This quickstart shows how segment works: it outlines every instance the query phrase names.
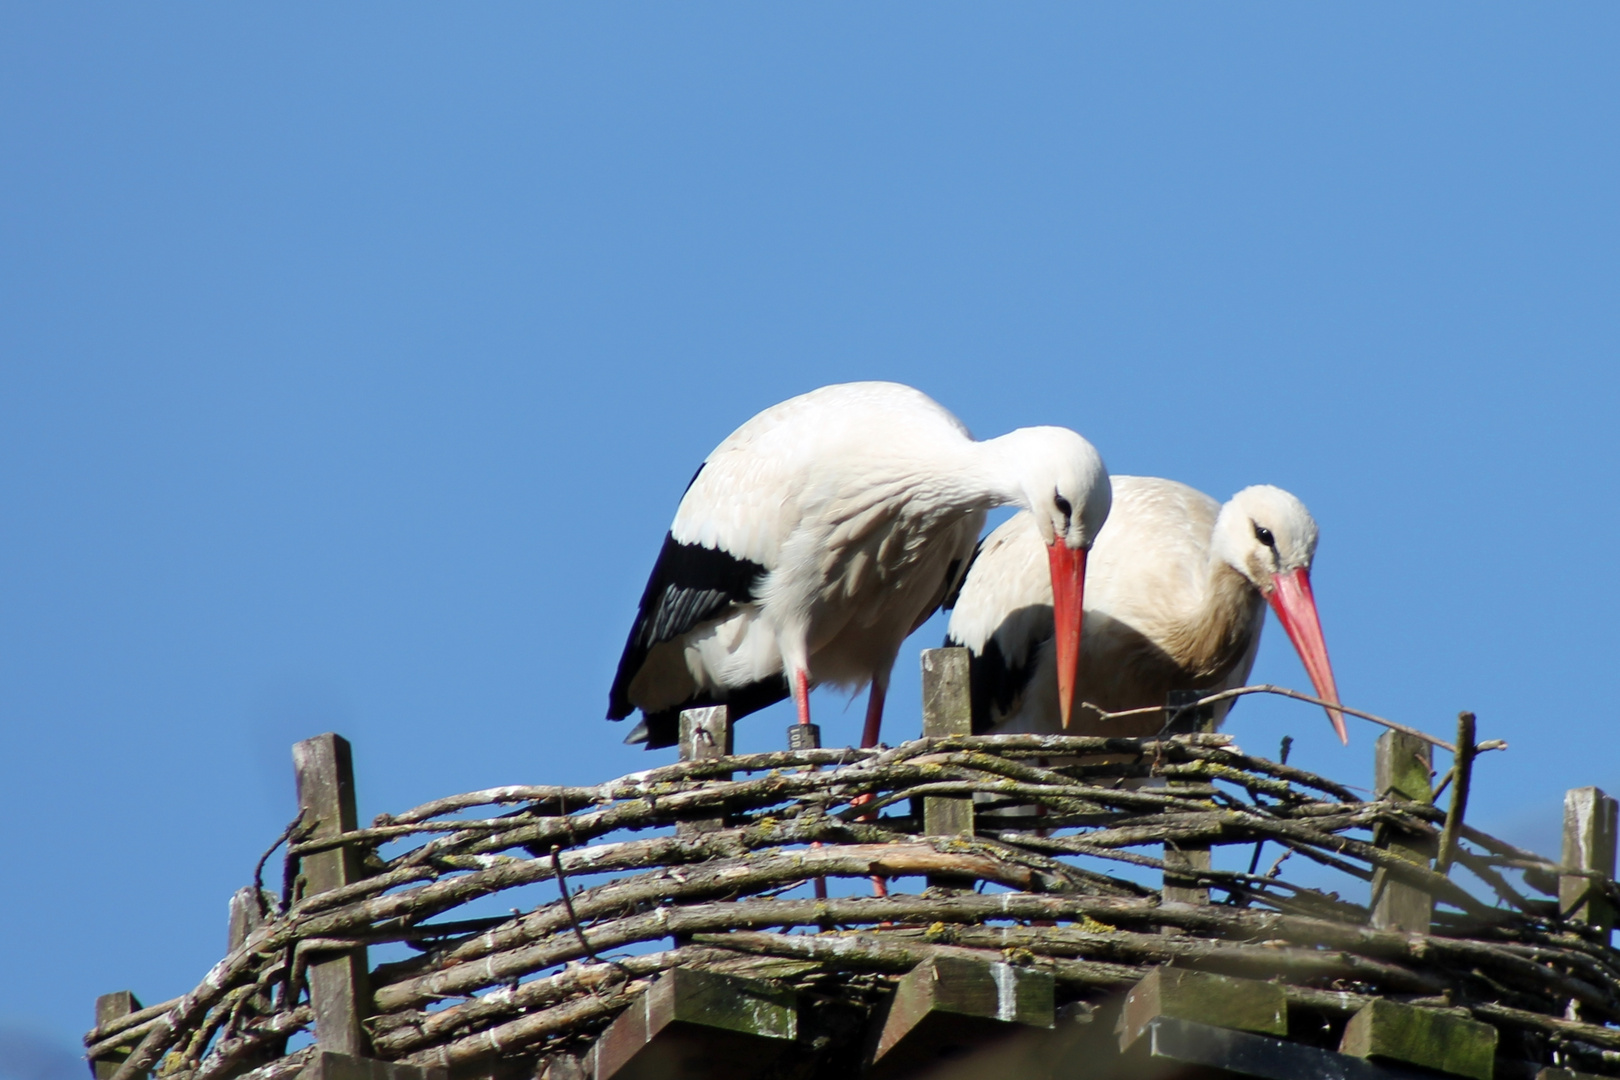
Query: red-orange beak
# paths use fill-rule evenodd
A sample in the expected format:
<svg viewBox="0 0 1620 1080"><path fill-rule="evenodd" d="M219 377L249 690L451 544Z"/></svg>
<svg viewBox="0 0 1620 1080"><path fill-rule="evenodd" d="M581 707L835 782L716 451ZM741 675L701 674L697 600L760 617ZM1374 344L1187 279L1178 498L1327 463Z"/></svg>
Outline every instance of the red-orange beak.
<svg viewBox="0 0 1620 1080"><path fill-rule="evenodd" d="M1083 610L1083 589L1087 551L1068 548L1061 536L1049 546L1058 686L1062 722L1065 730L1070 727L1079 656Z"/></svg>
<svg viewBox="0 0 1620 1080"><path fill-rule="evenodd" d="M1307 570L1303 568L1274 576L1274 587L1267 599L1281 622L1303 663L1318 697L1336 705L1341 704L1321 629ZM1328 715L1343 744L1348 745L1348 736L1342 713L1337 708L1328 708Z"/></svg>

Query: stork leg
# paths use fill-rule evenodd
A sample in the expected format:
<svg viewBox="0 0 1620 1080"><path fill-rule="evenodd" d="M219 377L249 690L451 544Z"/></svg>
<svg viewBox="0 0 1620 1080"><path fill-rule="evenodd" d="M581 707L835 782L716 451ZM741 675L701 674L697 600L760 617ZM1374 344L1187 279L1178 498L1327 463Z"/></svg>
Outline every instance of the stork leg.
<svg viewBox="0 0 1620 1080"><path fill-rule="evenodd" d="M878 745L884 703L886 695L886 681L874 677L871 685L861 747L866 749ZM872 876L871 880L874 896L884 898L888 896L886 879L880 876ZM872 801L872 794L865 794L853 800L854 806ZM872 815L862 815L861 820L871 820Z"/></svg>
<svg viewBox="0 0 1620 1080"><path fill-rule="evenodd" d="M797 710L798 723L803 724L810 724L808 673L802 669L795 669L792 678L792 691Z"/></svg>
<svg viewBox="0 0 1620 1080"><path fill-rule="evenodd" d="M861 745L862 748L870 748L878 745L887 685L875 678L871 685Z"/></svg>
<svg viewBox="0 0 1620 1080"><path fill-rule="evenodd" d="M808 692L808 673L803 669L795 668L791 680L793 696L797 708L798 722L806 726L810 723ZM827 899L827 891L825 878L819 877L813 881L814 893L817 899ZM820 847L820 842L813 842L811 847Z"/></svg>

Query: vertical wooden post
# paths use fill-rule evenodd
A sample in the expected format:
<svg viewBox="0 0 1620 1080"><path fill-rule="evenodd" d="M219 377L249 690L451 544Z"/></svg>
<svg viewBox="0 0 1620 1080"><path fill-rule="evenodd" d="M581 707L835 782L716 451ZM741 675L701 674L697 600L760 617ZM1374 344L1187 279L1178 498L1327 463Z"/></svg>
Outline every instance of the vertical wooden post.
<svg viewBox="0 0 1620 1080"><path fill-rule="evenodd" d="M1208 845L1174 844L1166 843L1163 850L1164 872L1162 895L1164 903L1209 904L1209 888L1197 884L1199 872L1211 869L1211 851ZM1168 733L1175 734L1211 732L1215 729L1214 707L1194 705L1206 692L1197 690L1169 691L1167 697ZM1168 786L1176 787L1173 780Z"/></svg>
<svg viewBox="0 0 1620 1080"><path fill-rule="evenodd" d="M1432 750L1429 743L1399 731L1388 731L1376 741L1374 794L1378 799L1393 798L1424 804L1432 802ZM1384 870L1375 868L1372 881L1372 925L1376 928L1422 933L1430 931L1434 897L1422 889L1393 879ZM1414 863L1427 867L1435 853L1433 840L1380 825L1373 834L1376 845Z"/></svg>
<svg viewBox="0 0 1620 1080"><path fill-rule="evenodd" d="M258 895L255 886L243 886L231 896L228 907L227 954L235 952L263 922L265 912L273 909L268 894ZM284 1055L287 1039L284 1037L270 1041L238 1063L229 1076L247 1071L258 1065L267 1063ZM262 1000L263 1006L268 1009L269 1001Z"/></svg>
<svg viewBox="0 0 1620 1080"><path fill-rule="evenodd" d="M923 736L940 737L972 734L972 717L968 650L963 647L924 649L921 654ZM928 796L923 799L923 830L925 834L937 836L974 835L975 828L973 803L971 797L948 797Z"/></svg>
<svg viewBox="0 0 1620 1080"><path fill-rule="evenodd" d="M679 754L681 762L721 758L732 754L732 731L726 705L683 710L679 718ZM724 817L677 822L677 836L685 838L722 829L726 823ZM730 779L731 773L725 773L723 779Z"/></svg>
<svg viewBox="0 0 1620 1080"><path fill-rule="evenodd" d="M1616 868L1617 801L1596 787L1570 789L1566 794L1561 863L1566 868L1600 873L1607 879L1613 879ZM1559 904L1561 914L1568 919L1594 926L1607 935L1613 928L1615 917L1613 905L1606 899L1600 884L1585 876L1564 875L1559 878Z"/></svg>
<svg viewBox="0 0 1620 1080"><path fill-rule="evenodd" d="M969 653L966 648L953 647L922 650L921 659L923 737L941 737L971 734L972 724ZM922 800L922 832L930 836L973 836L977 832L972 797L925 796ZM931 875L926 879L930 887L957 889L972 883L956 877Z"/></svg>
<svg viewBox="0 0 1620 1080"><path fill-rule="evenodd" d="M235 891L229 902L228 915L227 954L241 946L248 936L261 925L267 905L262 896L256 894L257 890L252 886L245 886Z"/></svg>
<svg viewBox="0 0 1620 1080"><path fill-rule="evenodd" d="M119 991L97 997L95 1009L95 1026L99 1028L141 1010L143 1006L131 991ZM119 1067L130 1054L132 1047L109 1052L105 1055L92 1059L91 1064L93 1075L97 1080L107 1080L115 1074Z"/></svg>
<svg viewBox="0 0 1620 1080"><path fill-rule="evenodd" d="M317 1043L321 1049L357 1057L367 1056L369 1046L361 1021L369 1014L371 1003L367 950L363 944L348 952L321 954L321 960L311 963L307 971ZM333 837L358 827L352 755L349 741L331 732L297 743L293 748L299 805L315 826L306 838L312 840ZM305 896L325 892L359 881L364 876L360 852L348 846L303 856L302 863Z"/></svg>

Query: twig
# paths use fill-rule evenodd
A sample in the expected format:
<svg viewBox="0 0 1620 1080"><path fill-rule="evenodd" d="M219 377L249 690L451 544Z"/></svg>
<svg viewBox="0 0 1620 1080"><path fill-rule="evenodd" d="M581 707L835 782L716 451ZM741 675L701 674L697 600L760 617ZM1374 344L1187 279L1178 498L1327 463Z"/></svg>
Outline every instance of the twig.
<svg viewBox="0 0 1620 1080"><path fill-rule="evenodd" d="M567 912L570 924L581 948L593 962L601 963L600 959L587 941L569 892L567 883L560 857L560 847L555 845L550 850L550 857L562 902Z"/></svg>
<svg viewBox="0 0 1620 1080"><path fill-rule="evenodd" d="M253 875L254 895L261 917L266 913L264 900L263 871L274 851L293 836L302 826L307 812L302 807L298 814L284 829L260 857L255 867Z"/></svg>
<svg viewBox="0 0 1620 1080"><path fill-rule="evenodd" d="M1455 783L1441 837L1435 868L1437 873L1446 874L1456 855L1458 831L1462 823L1469 795L1473 762L1477 752L1475 745L1475 715L1471 712L1459 712L1457 742L1453 768Z"/></svg>
<svg viewBox="0 0 1620 1080"><path fill-rule="evenodd" d="M1454 745L1416 729L1361 710L1323 700L1291 689L1270 684L1257 684L1219 692L1202 698L1181 708L1194 708L1255 693L1269 693L1339 711L1409 735L1452 753L1457 752ZM1164 707L1158 706L1111 712L1104 711L1089 703L1083 703L1084 707L1097 712L1100 720L1109 721L1156 714L1164 711ZM1475 747L1476 751L1505 750L1509 744L1504 740L1488 740Z"/></svg>

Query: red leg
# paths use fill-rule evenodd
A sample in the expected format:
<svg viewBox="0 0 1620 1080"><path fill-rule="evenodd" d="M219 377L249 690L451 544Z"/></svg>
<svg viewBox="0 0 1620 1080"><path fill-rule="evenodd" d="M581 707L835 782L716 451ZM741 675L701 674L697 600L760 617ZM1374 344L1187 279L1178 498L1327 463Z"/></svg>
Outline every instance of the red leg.
<svg viewBox="0 0 1620 1080"><path fill-rule="evenodd" d="M874 680L871 686L861 746L863 749L878 745L884 704L887 689Z"/></svg>
<svg viewBox="0 0 1620 1080"><path fill-rule="evenodd" d="M807 671L797 670L793 673L792 684L793 696L796 704L799 724L810 724L808 676Z"/></svg>
<svg viewBox="0 0 1620 1080"><path fill-rule="evenodd" d="M797 708L798 722L806 725L810 723L808 695L809 691L807 671L794 670L791 681L794 700ZM818 877L813 880L814 895L818 899L826 899L828 894L825 878ZM813 842L811 847L821 848L820 842Z"/></svg>
<svg viewBox="0 0 1620 1080"><path fill-rule="evenodd" d="M861 747L870 748L878 745L886 688L875 679L871 685ZM880 876L872 876L871 881L874 897L883 898L888 896L886 879ZM852 803L859 805L872 801L872 795L868 794L856 798ZM868 821L872 819L872 815L863 815L860 820Z"/></svg>

